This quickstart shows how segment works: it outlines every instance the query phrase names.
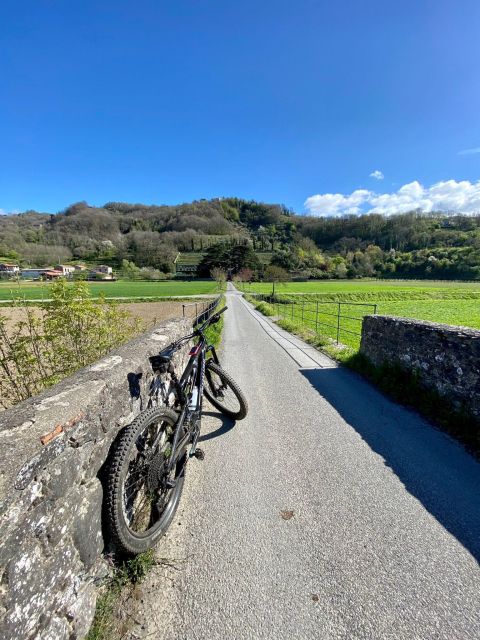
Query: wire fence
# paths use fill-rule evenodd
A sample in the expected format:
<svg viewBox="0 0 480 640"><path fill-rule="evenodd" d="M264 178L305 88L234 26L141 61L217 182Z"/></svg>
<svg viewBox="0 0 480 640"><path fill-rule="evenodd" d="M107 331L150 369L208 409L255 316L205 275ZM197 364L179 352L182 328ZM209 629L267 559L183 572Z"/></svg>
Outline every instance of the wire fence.
<svg viewBox="0 0 480 640"><path fill-rule="evenodd" d="M365 315L375 315L377 311L377 304L349 302L317 301L290 299L284 299L260 294L256 297L272 305L279 317L299 323L319 334L324 334L334 339L338 345L341 342L357 347L360 340L362 323Z"/></svg>

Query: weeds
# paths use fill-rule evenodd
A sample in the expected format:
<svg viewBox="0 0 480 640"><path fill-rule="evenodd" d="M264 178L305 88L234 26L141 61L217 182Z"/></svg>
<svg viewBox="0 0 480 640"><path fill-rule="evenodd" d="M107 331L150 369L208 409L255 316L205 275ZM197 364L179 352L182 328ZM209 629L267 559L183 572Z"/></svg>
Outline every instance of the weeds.
<svg viewBox="0 0 480 640"><path fill-rule="evenodd" d="M254 296L246 295L246 299L254 305L256 309L266 316L272 316L276 315L274 306L270 304L263 300L260 300Z"/></svg>
<svg viewBox="0 0 480 640"><path fill-rule="evenodd" d="M85 640L113 640L116 636L117 621L114 614L121 593L126 589L131 589L141 582L156 563L153 549L123 562L117 569L107 585L105 585L103 593L97 598L97 602L94 620Z"/></svg>

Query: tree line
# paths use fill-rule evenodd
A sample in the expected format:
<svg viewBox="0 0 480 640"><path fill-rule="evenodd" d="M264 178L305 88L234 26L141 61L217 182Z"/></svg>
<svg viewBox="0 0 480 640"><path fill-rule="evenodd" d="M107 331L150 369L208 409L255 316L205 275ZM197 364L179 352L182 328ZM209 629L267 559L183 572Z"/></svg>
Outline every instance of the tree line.
<svg viewBox="0 0 480 640"><path fill-rule="evenodd" d="M237 273L245 268L251 269L254 277L262 277L266 261L260 262L258 253L268 253L270 263L296 276L309 278L399 277L480 279L480 216L413 212L390 216L376 214L338 217L318 217L297 215L283 205L263 203L235 198L218 198L171 206L163 206L110 202L98 208L81 201L55 214L30 211L15 215L0 216L0 257L27 266L41 267L69 261L104 262L116 268L152 277L174 273L178 252L201 252L203 256L198 269L198 275L207 276L213 267Z"/></svg>

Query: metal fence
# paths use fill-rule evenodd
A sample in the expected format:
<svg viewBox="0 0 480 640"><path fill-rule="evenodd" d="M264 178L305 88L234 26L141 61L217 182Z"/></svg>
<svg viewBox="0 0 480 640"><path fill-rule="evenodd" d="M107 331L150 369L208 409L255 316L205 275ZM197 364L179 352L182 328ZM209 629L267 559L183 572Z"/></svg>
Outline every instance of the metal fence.
<svg viewBox="0 0 480 640"><path fill-rule="evenodd" d="M257 297L274 306L277 316L299 322L318 333L322 333L321 329L326 328L330 329L338 345L342 333L360 337L363 316L377 313L377 304L349 302L317 301L282 299L275 297L260 295ZM361 311L360 315L353 315L357 309Z"/></svg>
<svg viewBox="0 0 480 640"><path fill-rule="evenodd" d="M194 318L193 325L199 324L205 320L213 311L220 301L221 296L217 296L214 300L197 301L195 302L182 304L182 317L190 317Z"/></svg>

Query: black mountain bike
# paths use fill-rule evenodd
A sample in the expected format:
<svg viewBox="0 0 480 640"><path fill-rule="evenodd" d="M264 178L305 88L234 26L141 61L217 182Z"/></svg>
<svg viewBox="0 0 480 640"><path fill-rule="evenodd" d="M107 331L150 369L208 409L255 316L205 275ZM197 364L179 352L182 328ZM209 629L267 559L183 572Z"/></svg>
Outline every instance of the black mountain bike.
<svg viewBox="0 0 480 640"><path fill-rule="evenodd" d="M204 323L190 334L171 344L150 360L155 375L150 388L148 408L120 433L113 452L107 478L106 501L106 523L113 539L120 550L130 554L138 554L154 546L169 526L178 506L183 488L186 464L191 457L203 459L203 451L197 447L201 424L203 394L223 414L235 420L245 419L248 410L247 401L238 386L221 367L214 347L208 344L204 332L209 326L217 322L227 306L206 319ZM189 360L183 374L178 379L171 359L180 348L195 337L199 339L189 353Z"/></svg>

